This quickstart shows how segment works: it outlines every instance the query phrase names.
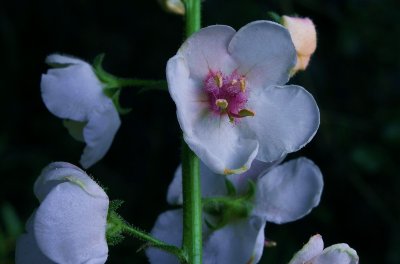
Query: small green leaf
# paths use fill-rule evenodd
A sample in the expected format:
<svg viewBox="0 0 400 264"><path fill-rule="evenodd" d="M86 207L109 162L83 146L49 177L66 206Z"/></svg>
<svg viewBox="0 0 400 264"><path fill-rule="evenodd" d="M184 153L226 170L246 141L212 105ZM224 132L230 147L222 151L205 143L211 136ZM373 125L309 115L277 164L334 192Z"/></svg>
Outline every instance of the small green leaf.
<svg viewBox="0 0 400 264"><path fill-rule="evenodd" d="M23 225L20 219L16 213L13 207L8 203L6 203L2 205L1 209L1 213L7 235L12 237L16 237L21 234L23 229Z"/></svg>

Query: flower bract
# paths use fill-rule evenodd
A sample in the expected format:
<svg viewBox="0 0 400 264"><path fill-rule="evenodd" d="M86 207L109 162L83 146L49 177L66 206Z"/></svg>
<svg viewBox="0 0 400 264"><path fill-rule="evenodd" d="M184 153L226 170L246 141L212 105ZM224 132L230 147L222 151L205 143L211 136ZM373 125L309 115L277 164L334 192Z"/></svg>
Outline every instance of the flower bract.
<svg viewBox="0 0 400 264"><path fill-rule="evenodd" d="M185 141L201 160L213 171L220 174L235 174L243 172L250 168L251 162L255 159L265 162L271 162L282 157L287 153L295 151L307 144L315 134L319 125L319 111L314 99L304 88L294 85L283 86L288 81L290 72L296 62L296 52L289 33L282 25L268 21L255 21L243 27L237 32L229 26L219 25L206 27L195 33L185 41L175 56L167 62L167 79L170 93L176 104L178 120L184 134Z"/></svg>
<svg viewBox="0 0 400 264"><path fill-rule="evenodd" d="M103 89L103 85L97 77L93 70L92 66L82 60L68 56L56 54L52 54L46 58L46 62L55 68L49 69L47 73L42 75L41 84L42 99L49 111L58 117L64 119L64 124L75 139L85 142L86 146L80 160L81 165L85 168L90 167L104 156L109 148L120 125L120 119L117 111L111 99L104 94Z"/></svg>
<svg viewBox="0 0 400 264"><path fill-rule="evenodd" d="M17 241L16 254L16 264L35 263L55 263L72 264L81 263L102 264L106 262L108 255L108 249L106 238L107 215L109 200L103 189L80 169L68 163L62 162L55 162L47 166L36 181L34 187L34 193L40 202L40 206L33 213L26 225L27 233L22 235Z"/></svg>

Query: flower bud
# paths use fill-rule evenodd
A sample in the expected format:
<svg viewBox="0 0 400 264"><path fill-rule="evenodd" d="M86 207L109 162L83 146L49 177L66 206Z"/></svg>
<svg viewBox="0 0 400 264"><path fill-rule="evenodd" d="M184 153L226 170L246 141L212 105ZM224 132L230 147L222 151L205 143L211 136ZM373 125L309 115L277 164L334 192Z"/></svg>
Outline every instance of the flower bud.
<svg viewBox="0 0 400 264"><path fill-rule="evenodd" d="M184 15L185 13L185 7L182 1L180 0L159 0L159 2L163 9L168 12L180 15Z"/></svg>
<svg viewBox="0 0 400 264"><path fill-rule="evenodd" d="M293 74L300 70L305 70L309 63L311 55L315 52L317 43L317 39L315 26L313 22L308 18L293 17L287 16L282 16L282 23L288 30L290 34L296 50L297 54L297 65L293 68L292 73Z"/></svg>

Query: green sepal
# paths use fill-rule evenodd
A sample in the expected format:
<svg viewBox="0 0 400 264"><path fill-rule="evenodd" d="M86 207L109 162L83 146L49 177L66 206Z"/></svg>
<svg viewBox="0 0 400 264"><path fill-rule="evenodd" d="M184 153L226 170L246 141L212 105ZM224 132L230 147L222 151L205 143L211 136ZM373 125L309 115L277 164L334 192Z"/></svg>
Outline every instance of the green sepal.
<svg viewBox="0 0 400 264"><path fill-rule="evenodd" d="M227 196L208 198L203 199L203 210L208 214L216 218L215 223L211 223L207 219L204 220L206 224L210 229L215 230L219 229L223 227L229 223L237 219L241 219L249 217L253 208L253 202L256 189L255 182L248 180L248 187L245 194L239 195L236 194L236 189L230 181L225 182L228 192Z"/></svg>
<svg viewBox="0 0 400 264"><path fill-rule="evenodd" d="M110 89L114 89L119 87L118 80L119 79L115 76L106 72L103 68L103 66L102 66L105 55L106 54L102 53L98 55L94 58L93 65L93 69L96 75L101 82L105 85L104 90Z"/></svg>
<svg viewBox="0 0 400 264"><path fill-rule="evenodd" d="M267 12L267 14L268 18L277 23L282 24L282 17L275 12L271 11L269 12Z"/></svg>
<svg viewBox="0 0 400 264"><path fill-rule="evenodd" d="M225 179L225 184L228 194L228 196L235 196L237 193L235 186L232 183L232 182L227 179Z"/></svg>
<svg viewBox="0 0 400 264"><path fill-rule="evenodd" d="M124 228L127 224L125 221L116 211L123 203L123 201L121 200L112 200L114 201L110 201L107 218L107 224L106 237L108 245L112 246L116 245L121 242L124 238L123 234L124 230Z"/></svg>
<svg viewBox="0 0 400 264"><path fill-rule="evenodd" d="M113 103L117 110L119 114L124 115L130 113L132 110L132 108L124 108L121 106L119 101L121 89L117 89L117 90L111 98Z"/></svg>

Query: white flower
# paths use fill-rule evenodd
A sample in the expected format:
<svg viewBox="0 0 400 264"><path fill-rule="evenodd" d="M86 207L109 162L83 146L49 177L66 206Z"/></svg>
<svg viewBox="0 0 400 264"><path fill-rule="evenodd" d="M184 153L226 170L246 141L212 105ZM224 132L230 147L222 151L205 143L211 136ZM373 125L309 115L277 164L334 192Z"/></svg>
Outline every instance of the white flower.
<svg viewBox="0 0 400 264"><path fill-rule="evenodd" d="M184 134L184 139L189 146L210 169L219 174L236 174L247 170L254 158L268 163L277 159L288 153L298 150L310 141L315 134L319 125L319 110L312 96L303 88L295 85L281 86L288 81L290 71L296 63L296 52L289 33L283 26L269 21L255 21L243 27L237 32L229 26L217 25L204 28L195 33L185 41L175 56L169 60L166 68L169 91L177 107L177 117Z"/></svg>
<svg viewBox="0 0 400 264"><path fill-rule="evenodd" d="M340 244L336 244L328 247L324 249L324 244L321 236L317 234L311 237L307 244L303 246L301 250L297 252L289 263L290 264L349 264L358 264L359 258L356 251L344 243Z"/></svg>
<svg viewBox="0 0 400 264"><path fill-rule="evenodd" d="M317 46L317 35L316 31L315 26L312 21L308 18L293 17L287 16L282 16L282 23L289 31L297 53L297 61L296 65L293 69L293 74L294 73L300 70L305 70L309 63L310 59L312 55L315 51Z"/></svg>
<svg viewBox="0 0 400 264"><path fill-rule="evenodd" d="M23 234L17 241L16 254L16 264L35 263L51 263L74 264L82 263L101 264L106 262L108 255L108 248L106 240L106 229L109 200L103 189L96 184L86 173L77 167L68 163L56 162L49 165L44 169L34 185L34 192L41 204L34 212L26 224L27 234Z"/></svg>
<svg viewBox="0 0 400 264"><path fill-rule="evenodd" d="M280 224L296 220L309 213L319 202L323 186L323 181L321 173L317 166L311 161L305 158L300 158L279 165L257 161L253 164L252 168L243 174L230 176L232 182L239 194L244 194L248 184L247 179L253 179L256 183L255 196L253 202L253 208L248 216L234 219L221 228L214 231L205 224L203 226L203 258L205 264L257 263L261 257L265 243L264 234L264 228L267 221ZM159 216L152 231L153 236L180 247L182 234L182 209L166 211ZM203 198L222 197L229 195L226 187L225 178L215 174L202 163L201 170L202 192ZM173 204L181 204L182 194L181 187L181 171L179 167L169 188L167 201ZM146 253L153 264L161 263L165 264L180 263L174 256L156 249L148 249ZM203 215L206 220L212 221L214 216L205 212Z"/></svg>
<svg viewBox="0 0 400 264"><path fill-rule="evenodd" d="M79 59L68 56L53 54L46 58L46 63L56 66L56 68L49 69L47 73L42 75L41 84L41 89L43 101L50 112L60 118L65 119L64 124L75 139L85 142L86 146L80 160L81 165L85 168L90 167L104 156L109 148L120 125L120 121L118 113L111 99L104 94L103 89L104 85L100 81L95 74L91 65Z"/></svg>

